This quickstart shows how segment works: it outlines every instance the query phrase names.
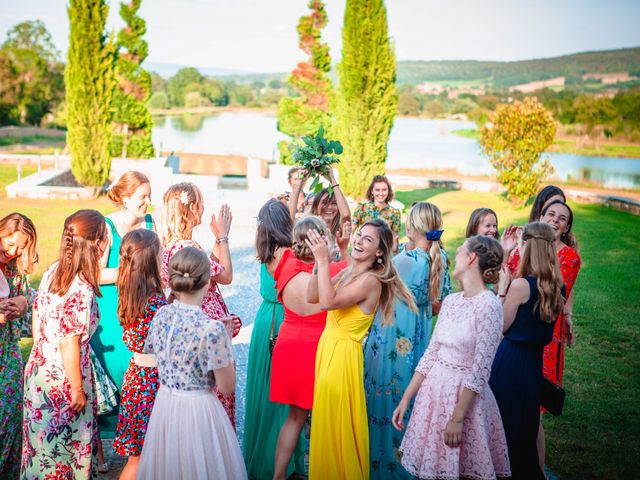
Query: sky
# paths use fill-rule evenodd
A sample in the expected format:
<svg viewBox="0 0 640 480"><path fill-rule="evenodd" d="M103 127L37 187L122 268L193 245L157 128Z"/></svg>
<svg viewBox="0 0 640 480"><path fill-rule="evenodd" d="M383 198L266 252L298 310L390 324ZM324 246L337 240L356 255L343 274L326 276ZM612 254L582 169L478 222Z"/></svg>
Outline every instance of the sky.
<svg viewBox="0 0 640 480"><path fill-rule="evenodd" d="M498 60L503 61L550 57L584 51L640 46L640 0L386 0L390 33L398 60ZM298 49L296 27L299 17L308 12L307 0L143 0L139 14L148 22L146 39L149 43L149 62L227 69L251 72L289 72L305 55ZM8 29L22 21L36 19L43 20L57 46L64 55L68 46L67 0L0 0L0 40L4 40ZM329 23L323 34L323 39L330 44L332 58L338 59L340 55L342 22L346 0L325 0ZM124 25L118 15L119 1L111 0L108 28L116 30Z"/></svg>

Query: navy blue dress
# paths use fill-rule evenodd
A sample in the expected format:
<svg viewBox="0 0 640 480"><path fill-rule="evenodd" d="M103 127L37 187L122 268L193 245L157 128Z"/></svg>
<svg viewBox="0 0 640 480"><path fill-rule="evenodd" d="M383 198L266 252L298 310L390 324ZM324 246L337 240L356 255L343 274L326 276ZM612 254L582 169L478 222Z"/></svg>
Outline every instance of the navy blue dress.
<svg viewBox="0 0 640 480"><path fill-rule="evenodd" d="M544 479L543 473L540 469L536 441L539 427L540 407L540 395L543 376L543 349L552 339L555 322L550 323L540 320L538 308L534 309L538 299L538 294L535 277L527 276L530 292L530 299L518 308L514 322L506 333L497 350L493 364L489 384L496 398L502 419L506 436L512 475L513 479Z"/></svg>

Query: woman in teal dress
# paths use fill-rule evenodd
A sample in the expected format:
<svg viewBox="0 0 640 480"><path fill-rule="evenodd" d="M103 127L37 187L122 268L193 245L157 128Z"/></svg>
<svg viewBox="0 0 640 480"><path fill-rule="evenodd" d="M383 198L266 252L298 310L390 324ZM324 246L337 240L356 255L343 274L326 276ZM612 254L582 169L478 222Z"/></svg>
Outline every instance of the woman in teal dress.
<svg viewBox="0 0 640 480"><path fill-rule="evenodd" d="M243 452L249 478L257 480L269 480L273 478L275 451L281 425L286 421L289 406L269 401L271 369L271 354L270 347L271 339L276 337L284 316L283 305L278 301L273 274L284 249L291 246L292 221L287 208L282 202L271 199L259 211L256 238L257 259L261 262L260 275L260 291L263 301L257 313L253 327L248 358L245 404L245 421L243 443ZM302 434L287 469L286 477L295 472L304 475L304 438Z"/></svg>
<svg viewBox="0 0 640 480"><path fill-rule="evenodd" d="M122 341L123 330L117 315L118 298L115 285L120 257L120 246L122 237L127 233L138 228L154 229L151 215L147 214L151 192L149 179L143 174L135 171L127 171L113 184L108 193L109 199L121 209L106 217L110 244L102 258L101 283L100 289L102 296L97 298L100 312L100 323L90 343L94 353L107 375L120 392L124 374L129 365L132 354ZM114 438L118 419L118 407L99 417L98 425L101 438ZM106 470L102 457L99 453L100 472Z"/></svg>
<svg viewBox="0 0 640 480"><path fill-rule="evenodd" d="M450 291L450 281L447 258L439 239L442 232L442 219L440 211L435 205L425 202L414 204L409 213L407 221L407 236L415 248L398 254L392 259L399 275L413 296L419 311L415 313L401 300L395 301L393 325L382 326L380 311L376 316L365 345L365 363L364 379L369 423L370 473L372 479L407 479L411 478L399 462L398 451L403 435L392 427L391 420L392 414L411 379L414 371L429 343L433 310Z"/></svg>

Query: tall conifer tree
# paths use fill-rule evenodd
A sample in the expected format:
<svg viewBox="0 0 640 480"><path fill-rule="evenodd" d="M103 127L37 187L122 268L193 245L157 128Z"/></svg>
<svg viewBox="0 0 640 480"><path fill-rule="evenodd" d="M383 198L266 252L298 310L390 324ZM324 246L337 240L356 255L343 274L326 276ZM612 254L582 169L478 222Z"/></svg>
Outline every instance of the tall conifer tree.
<svg viewBox="0 0 640 480"><path fill-rule="evenodd" d="M338 66L339 84L336 101L336 137L342 142L344 149L340 165L340 183L345 194L362 197L373 176L384 173L384 166L387 155L387 143L397 109L396 78L396 64L395 55L388 36L386 9L383 0L347 0L344 18L342 60Z"/></svg>
<svg viewBox="0 0 640 480"><path fill-rule="evenodd" d="M116 65L116 78L118 85L114 93L113 101L114 113L114 129L112 147L113 156L125 155L129 157L146 158L153 156L153 147L151 138L152 118L148 110L147 105L151 90L151 75L140 66L148 55L148 43L142 38L146 32L146 21L136 14L140 7L141 0L131 0L129 4L121 3L120 8L120 15L127 25L118 33L117 42L119 49Z"/></svg>
<svg viewBox="0 0 640 480"><path fill-rule="evenodd" d="M302 136L315 134L321 125L327 129L331 128L330 104L332 92L332 85L327 75L331 67L331 62L328 45L321 40L321 32L327 23L327 16L323 2L319 0L310 0L308 4L311 13L300 18L297 29L299 36L299 47L310 57L305 61L299 63L288 78L288 82L294 89L300 93L300 97L285 97L281 99L278 110L278 130L291 137L294 142ZM292 163L291 154L289 150L290 141L280 141L279 146L282 163Z"/></svg>
<svg viewBox="0 0 640 480"><path fill-rule="evenodd" d="M105 33L105 25L108 14L108 7L104 0L70 0L68 11L70 23L70 40L68 52L68 60L65 70L65 79L67 110L67 140L71 153L71 161L72 173L79 183L89 186L101 187L108 178L111 166L110 146L112 125L111 103L114 86L113 68L115 53L115 46Z"/></svg>

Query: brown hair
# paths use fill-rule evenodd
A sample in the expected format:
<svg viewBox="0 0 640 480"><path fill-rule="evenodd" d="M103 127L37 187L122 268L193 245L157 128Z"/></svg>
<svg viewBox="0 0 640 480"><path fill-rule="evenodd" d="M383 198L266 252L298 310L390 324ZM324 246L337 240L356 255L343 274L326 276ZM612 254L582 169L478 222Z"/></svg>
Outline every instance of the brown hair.
<svg viewBox="0 0 640 480"><path fill-rule="evenodd" d="M350 281L362 275L372 275L376 277L381 284L381 294L378 304L382 314L382 325L389 325L393 322L394 310L394 301L397 299L403 300L413 312L417 312L417 307L414 298L398 275L392 260L393 253L394 235L387 222L382 219L378 218L364 224L359 230L361 232L364 227L371 226L377 229L379 237L378 249L382 251L382 255L376 258L368 271L352 277ZM344 272L342 278L347 278L352 274L353 266L349 266Z"/></svg>
<svg viewBox="0 0 640 480"><path fill-rule="evenodd" d="M312 215L316 216L320 216L320 209L323 199L327 198L327 201L331 201L336 202L335 198L333 194L329 193L329 189L323 189L314 196L311 211ZM327 227L331 234L335 236L341 227L341 216L338 208L335 215Z"/></svg>
<svg viewBox="0 0 640 480"><path fill-rule="evenodd" d="M417 202L410 209L407 219L407 223L411 229L423 235L430 231L442 229L442 216L438 207L433 204L426 202ZM429 276L429 298L431 302L437 301L441 294L441 283L444 270L444 264L442 256L443 244L439 241L431 241L427 240L427 251L430 259Z"/></svg>
<svg viewBox="0 0 640 480"><path fill-rule="evenodd" d="M281 247L290 247L292 243L292 236L293 222L287 207L281 202L274 199L270 199L263 205L258 214L257 222L256 241L255 241L258 260L262 263L268 263L273 259L276 248Z"/></svg>
<svg viewBox="0 0 640 480"><path fill-rule="evenodd" d="M375 183L386 183L388 187L388 194L385 202L391 202L394 197L394 192L390 182L389 181L386 176L380 175L375 175L373 179L368 188L366 192L366 197L370 202L374 202L373 190Z"/></svg>
<svg viewBox="0 0 640 480"><path fill-rule="evenodd" d="M116 182L110 186L107 195L110 200L117 206L119 207L123 206L123 199L126 197L131 197L139 186L143 184L150 184L149 178L141 172L130 170L122 174Z"/></svg>
<svg viewBox="0 0 640 480"><path fill-rule="evenodd" d="M478 265L484 284L498 284L500 271L503 261L504 255L504 251L501 245L495 238L481 235L471 236L467 241L468 252L476 254L478 261Z"/></svg>
<svg viewBox="0 0 640 480"><path fill-rule="evenodd" d="M288 181L290 181L293 175L303 169L300 167L293 167L288 170Z"/></svg>
<svg viewBox="0 0 640 480"><path fill-rule="evenodd" d="M561 237L561 241L570 247L577 250L578 246L576 237L571 231L573 223L574 218L572 209L570 208L568 204L560 200L556 200L547 205L546 205L540 215L540 217L537 221L545 215L550 207L558 204L564 206L568 210L569 214L568 223L567 221L568 227L567 231L563 233Z"/></svg>
<svg viewBox="0 0 640 480"><path fill-rule="evenodd" d="M143 315L145 306L151 294L163 294L159 265L159 256L161 249L159 238L153 231L145 229L137 229L128 233L123 237L120 249L120 260L116 282L118 294L118 303L117 312L121 325L126 327L134 324L136 319Z"/></svg>
<svg viewBox="0 0 640 480"><path fill-rule="evenodd" d="M497 231L498 217L494 210L487 208L483 207L476 209L472 212L467 225L465 237L469 238L478 234L477 232L480 225L485 216L492 214L496 219L496 238L498 234Z"/></svg>
<svg viewBox="0 0 640 480"><path fill-rule="evenodd" d="M191 209L191 205L201 205L203 202L203 196L199 188L192 183L188 182L183 182L171 186L165 193L163 197L163 243L168 244L178 240L191 239L192 233L197 221Z"/></svg>
<svg viewBox="0 0 640 480"><path fill-rule="evenodd" d="M292 235L292 250L295 256L300 260L308 262L313 262L314 258L313 254L305 241L309 230L315 230L322 236L328 236L329 232L323 220L319 217L311 215L306 215L297 221L293 228Z"/></svg>
<svg viewBox="0 0 640 480"><path fill-rule="evenodd" d="M169 285L172 290L176 292L184 292L189 293L197 291L201 289L210 282L210 263L209 258L205 252L200 249L193 247L186 247L173 255L169 263Z"/></svg>
<svg viewBox="0 0 640 480"><path fill-rule="evenodd" d="M100 255L96 242L105 240L107 234L107 230L104 216L96 210L84 209L78 211L66 218L62 235L58 264L52 275L49 292L59 295L66 295L76 275L78 275L93 288L95 295L101 296L99 288L100 280Z"/></svg>
<svg viewBox="0 0 640 480"><path fill-rule="evenodd" d="M38 261L38 255L36 250L37 238L37 233L33 222L27 217L14 211L0 220L0 239L13 234L16 232L20 232L27 236L28 240L24 248L15 262L17 269L20 274L28 274L32 272L34 264Z"/></svg>
<svg viewBox="0 0 640 480"><path fill-rule="evenodd" d="M525 226L522 237L525 242L524 252L520 262L519 271L520 276L530 275L536 279L538 294L538 300L534 308L538 308L540 317L543 321L551 323L556 320L564 306L564 299L562 295L562 289L564 282L560 269L554 244L555 238L554 232L551 226L543 222L532 222Z"/></svg>
<svg viewBox="0 0 640 480"><path fill-rule="evenodd" d="M529 221L530 223L539 221L543 209L545 205L549 200L551 198L555 196L560 195L565 203L566 201L566 196L563 191L563 190L556 186L552 185L546 185L536 196L530 212Z"/></svg>

